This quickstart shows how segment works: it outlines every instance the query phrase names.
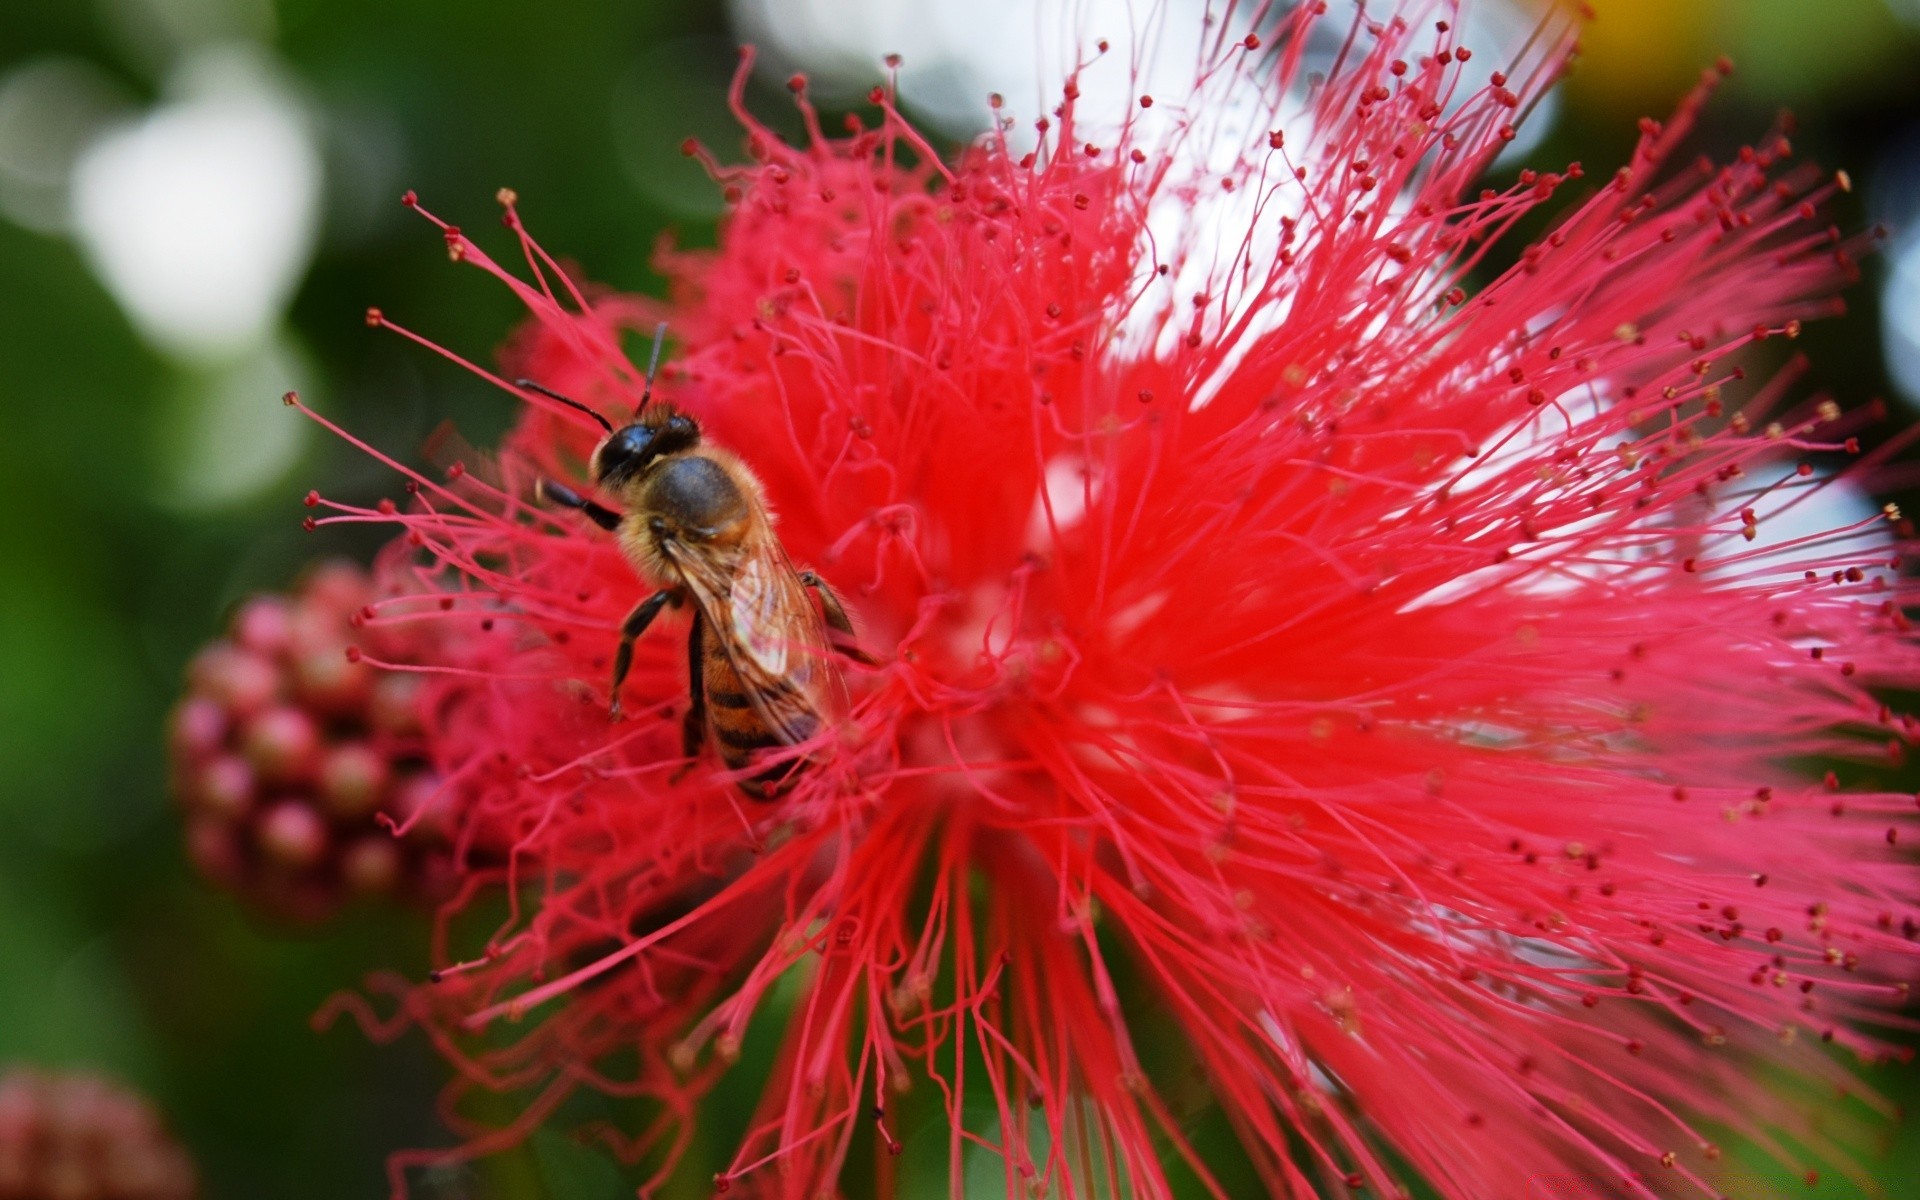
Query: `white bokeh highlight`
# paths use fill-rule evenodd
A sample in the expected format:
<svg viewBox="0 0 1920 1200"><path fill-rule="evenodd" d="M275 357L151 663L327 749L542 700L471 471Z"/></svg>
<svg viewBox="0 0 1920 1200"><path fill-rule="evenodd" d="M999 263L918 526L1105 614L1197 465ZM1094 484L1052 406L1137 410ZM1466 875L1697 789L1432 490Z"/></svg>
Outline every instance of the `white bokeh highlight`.
<svg viewBox="0 0 1920 1200"><path fill-rule="evenodd" d="M296 342L284 334L265 339L239 356L211 364L187 367L177 374L171 394L163 397L155 428L155 500L176 511L199 512L239 505L281 483L307 444L313 426L280 403L285 391L298 390L312 402L318 374Z"/></svg>
<svg viewBox="0 0 1920 1200"><path fill-rule="evenodd" d="M729 0L735 31L760 51L763 71L776 79L801 70L820 94L833 102L853 102L883 76L885 56L899 54L898 90L904 104L951 136L968 137L991 126L988 96L999 93L1019 120L1011 134L1016 144L1032 142L1030 120L1054 108L1067 75L1078 65L1082 121L1127 114L1130 103L1142 91L1177 106L1191 89L1205 31L1204 14L1223 8L1206 0ZM1537 9L1507 0L1473 0L1465 11L1461 39L1492 66L1517 55L1542 18ZM1557 101L1549 94L1505 156L1523 156L1542 139L1553 121ZM1097 56L1094 43L1105 39L1110 52ZM1329 32L1329 54L1340 41Z"/></svg>
<svg viewBox="0 0 1920 1200"><path fill-rule="evenodd" d="M88 145L130 105L127 91L104 70L84 60L49 56L18 63L0 73L0 213L18 224L41 233L62 233L68 230L71 210L70 187L74 163Z"/></svg>
<svg viewBox="0 0 1920 1200"><path fill-rule="evenodd" d="M885 74L887 55L898 54L897 93L902 104L952 137L975 137L1001 119L1008 143L1016 149L1033 147L1038 137L1033 121L1056 108L1070 73L1078 90L1076 136L1092 143L1107 143L1127 122L1131 144L1171 148L1175 184L1153 196L1140 261L1154 262L1156 253L1179 258L1174 273L1145 281L1117 334L1124 349L1166 351L1181 333L1161 316L1198 291L1221 295L1222 277L1252 231L1251 261L1266 262L1279 252L1279 217L1307 220L1301 193L1246 187L1228 193L1207 183L1241 171L1248 147L1261 147L1273 117L1268 97L1240 90L1195 92L1205 62L1211 58L1226 6L1210 0L730 0L737 33L760 50L759 68L774 79L804 71L811 89L833 102L854 102ZM1521 58L1548 15L1510 0L1469 0L1457 39L1475 52L1478 81ZM1497 162L1524 159L1555 122L1557 96L1547 92ZM1330 66L1347 36L1346 21L1334 15L1318 23L1306 50L1307 73ZM1290 98L1281 121L1289 145L1306 146L1313 140L1304 95ZM1283 320L1289 305L1263 301L1254 334ZM1245 316L1247 297L1227 286L1222 322ZM1229 360L1195 398L1203 405L1235 363ZM1150 110L1137 107L1143 93L1156 101ZM988 104L993 94L1005 99L998 114ZM1475 89L1466 86L1454 98L1461 104Z"/></svg>
<svg viewBox="0 0 1920 1200"><path fill-rule="evenodd" d="M231 359L257 348L277 325L311 258L320 217L321 159L315 135L298 100L261 57L247 49L225 48L198 52L169 79L170 101L100 137L81 154L73 174L73 231L97 273L143 335L164 353L190 361Z"/></svg>
<svg viewBox="0 0 1920 1200"><path fill-rule="evenodd" d="M1920 403L1920 236L1910 233L1898 243L1889 256L1889 266L1881 297L1881 316L1887 367L1897 386L1909 402ZM1908 220L1920 214L1908 214Z"/></svg>

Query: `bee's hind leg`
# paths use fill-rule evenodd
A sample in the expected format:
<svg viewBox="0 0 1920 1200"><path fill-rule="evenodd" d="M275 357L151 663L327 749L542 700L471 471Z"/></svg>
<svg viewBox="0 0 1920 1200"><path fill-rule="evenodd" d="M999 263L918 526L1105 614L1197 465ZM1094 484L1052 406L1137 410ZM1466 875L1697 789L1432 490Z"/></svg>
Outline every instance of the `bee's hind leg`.
<svg viewBox="0 0 1920 1200"><path fill-rule="evenodd" d="M615 655L610 693L610 718L617 721L621 715L620 689L631 667L634 644L655 618L662 607L671 602L678 604L679 592L675 589L663 589L639 603L628 615L622 624L620 641Z"/></svg>
<svg viewBox="0 0 1920 1200"><path fill-rule="evenodd" d="M856 661L869 666L879 666L879 661L858 645L856 632L844 607L834 590L813 570L804 570L798 573L800 581L819 595L825 620L831 629L842 636L834 639L834 647Z"/></svg>
<svg viewBox="0 0 1920 1200"><path fill-rule="evenodd" d="M704 682L703 617L695 610L690 626L688 646L689 690L689 706L683 721L683 752L688 761L675 776L676 780L693 766L699 754L706 733L706 702Z"/></svg>

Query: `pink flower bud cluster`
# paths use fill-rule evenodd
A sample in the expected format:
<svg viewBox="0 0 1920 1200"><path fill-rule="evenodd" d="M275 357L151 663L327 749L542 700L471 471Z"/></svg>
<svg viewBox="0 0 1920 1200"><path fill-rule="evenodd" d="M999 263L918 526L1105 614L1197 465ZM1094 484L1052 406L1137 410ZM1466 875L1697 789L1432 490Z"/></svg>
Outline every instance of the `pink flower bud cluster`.
<svg viewBox="0 0 1920 1200"><path fill-rule="evenodd" d="M198 1194L194 1165L184 1149L171 1137L152 1104L115 1083L88 1073L52 1074L24 1067L0 1072L0 1200L190 1200Z"/></svg>
<svg viewBox="0 0 1920 1200"><path fill-rule="evenodd" d="M240 606L226 635L203 649L189 667L187 691L173 714L171 744L174 791L185 817L188 853L203 875L276 916L309 922L326 918L351 896L384 896L420 901L441 896L452 873L445 831L426 811L399 836L400 824L430 804L441 785L421 757L422 713L419 675L377 668L364 659L360 644L373 638L386 661L406 661L409 650L393 632L359 628L373 588L363 569L337 561L310 572L291 595L258 595Z"/></svg>

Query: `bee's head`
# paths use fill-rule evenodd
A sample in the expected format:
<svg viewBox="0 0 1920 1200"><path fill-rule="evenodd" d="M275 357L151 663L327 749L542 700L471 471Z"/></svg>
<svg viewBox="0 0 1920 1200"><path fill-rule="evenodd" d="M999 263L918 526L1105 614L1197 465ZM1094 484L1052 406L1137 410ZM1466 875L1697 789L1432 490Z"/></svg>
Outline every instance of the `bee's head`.
<svg viewBox="0 0 1920 1200"><path fill-rule="evenodd" d="M655 461L664 456L691 449L700 443L700 430L694 419L666 405L654 405L642 414L641 419L613 431L595 448L590 465L591 478L597 484L614 490L638 477Z"/></svg>

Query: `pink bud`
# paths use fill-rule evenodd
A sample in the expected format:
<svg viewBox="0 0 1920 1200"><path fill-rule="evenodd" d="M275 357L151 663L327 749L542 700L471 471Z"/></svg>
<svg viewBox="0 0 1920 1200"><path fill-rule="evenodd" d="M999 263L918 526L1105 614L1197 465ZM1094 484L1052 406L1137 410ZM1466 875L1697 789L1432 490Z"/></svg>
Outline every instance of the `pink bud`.
<svg viewBox="0 0 1920 1200"><path fill-rule="evenodd" d="M378 731L400 737L417 736L422 730L419 702L421 687L420 676L410 672L389 671L380 674L374 682L369 704L369 723Z"/></svg>
<svg viewBox="0 0 1920 1200"><path fill-rule="evenodd" d="M256 835L261 851L271 860L284 867L297 870L314 866L325 856L328 845L328 832L324 821L309 805L296 801L287 801L279 804L264 815L257 828Z"/></svg>
<svg viewBox="0 0 1920 1200"><path fill-rule="evenodd" d="M300 709L282 707L269 710L252 719L241 736L244 752L264 781L271 783L292 783L308 778L315 768L320 742L320 732L314 720Z"/></svg>
<svg viewBox="0 0 1920 1200"><path fill-rule="evenodd" d="M295 690L300 699L315 707L331 713L349 714L366 702L372 679L370 667L351 659L342 640L306 650L294 665Z"/></svg>
<svg viewBox="0 0 1920 1200"><path fill-rule="evenodd" d="M233 623L233 634L242 646L263 655L272 656L282 651L287 644L290 633L290 610L286 600L276 596L257 596L246 602L235 617Z"/></svg>
<svg viewBox="0 0 1920 1200"><path fill-rule="evenodd" d="M228 753L213 759L202 768L186 796L190 804L197 812L211 818L234 820L243 815L252 804L255 792L255 771L245 760Z"/></svg>
<svg viewBox="0 0 1920 1200"><path fill-rule="evenodd" d="M219 750L224 743L229 726L226 713L219 703L207 696L188 696L174 710L170 723L171 744L175 756L185 760L199 760Z"/></svg>
<svg viewBox="0 0 1920 1200"><path fill-rule="evenodd" d="M395 788L390 808L394 820L407 828L408 841L426 841L446 838L448 833L450 799L442 794L442 781L430 774L414 774L402 778Z"/></svg>
<svg viewBox="0 0 1920 1200"><path fill-rule="evenodd" d="M387 835L376 833L358 839L343 852L341 860L341 877L349 889L361 895L382 894L391 891L399 879L402 867L402 856L398 845Z"/></svg>
<svg viewBox="0 0 1920 1200"><path fill-rule="evenodd" d="M351 742L334 747L324 755L319 774L321 800L332 815L343 820L367 816L377 808L390 776L386 757L364 742Z"/></svg>
<svg viewBox="0 0 1920 1200"><path fill-rule="evenodd" d="M311 569L304 579L300 591L302 606L330 613L351 611L365 604L371 594L369 581L363 569L349 561L335 559L324 562Z"/></svg>
<svg viewBox="0 0 1920 1200"><path fill-rule="evenodd" d="M190 682L198 690L211 696L236 716L244 717L258 711L272 701L280 690L280 676L270 661L256 654L239 649L227 642L216 642L198 655L189 669Z"/></svg>

